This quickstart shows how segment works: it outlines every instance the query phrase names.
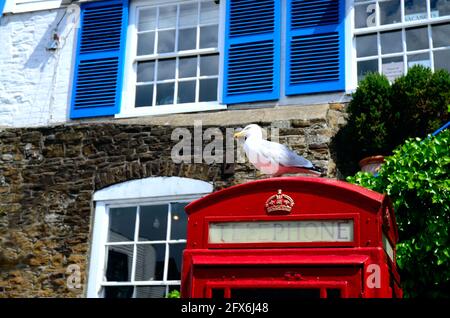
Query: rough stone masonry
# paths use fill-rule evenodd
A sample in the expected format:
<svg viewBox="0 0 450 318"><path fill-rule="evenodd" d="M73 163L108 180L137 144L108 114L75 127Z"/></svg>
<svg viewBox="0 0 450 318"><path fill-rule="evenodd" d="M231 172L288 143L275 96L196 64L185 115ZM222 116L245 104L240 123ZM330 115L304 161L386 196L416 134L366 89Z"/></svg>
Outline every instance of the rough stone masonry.
<svg viewBox="0 0 450 318"><path fill-rule="evenodd" d="M204 163L194 164L174 164L170 157L172 148L176 142L171 140L172 129L182 126L192 129L193 118L204 119L203 129L215 127L215 123L228 123L219 127L223 131L228 127L241 127L247 123L257 123L264 127L279 127L280 141L327 170L327 177L334 177L336 173L329 149L330 139L345 122L343 110L344 106L339 103L307 107L288 107L284 110L276 109L257 109L249 111L232 111L201 115L195 114L171 116L172 120L162 117L151 119L106 122L76 123L50 127L32 128L0 129L0 297L85 297L93 209L92 195L95 191L120 182L153 176L176 176L192 178L213 182L216 190L256 178L254 171L249 164L226 165L221 163L210 165ZM82 272L81 282L82 288L78 290L69 290L66 285L67 276L66 269L71 264L79 265Z"/></svg>

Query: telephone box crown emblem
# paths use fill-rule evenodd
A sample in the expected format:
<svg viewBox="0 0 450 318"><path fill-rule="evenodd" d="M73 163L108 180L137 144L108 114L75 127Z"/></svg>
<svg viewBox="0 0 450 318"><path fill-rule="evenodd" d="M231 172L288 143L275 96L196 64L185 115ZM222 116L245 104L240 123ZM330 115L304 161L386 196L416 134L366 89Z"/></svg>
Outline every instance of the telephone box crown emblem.
<svg viewBox="0 0 450 318"><path fill-rule="evenodd" d="M280 189L279 189L277 194L273 195L267 199L265 205L267 213L271 213L280 212L290 213L294 205L294 200L289 196L285 194L282 194L282 190Z"/></svg>

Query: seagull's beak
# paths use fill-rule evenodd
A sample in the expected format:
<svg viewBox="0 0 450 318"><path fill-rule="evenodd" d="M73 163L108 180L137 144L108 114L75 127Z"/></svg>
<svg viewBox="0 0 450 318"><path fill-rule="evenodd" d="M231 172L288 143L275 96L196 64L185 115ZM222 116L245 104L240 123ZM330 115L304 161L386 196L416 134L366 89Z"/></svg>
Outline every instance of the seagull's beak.
<svg viewBox="0 0 450 318"><path fill-rule="evenodd" d="M245 136L245 133L242 131L236 133L232 136L235 138L239 138Z"/></svg>

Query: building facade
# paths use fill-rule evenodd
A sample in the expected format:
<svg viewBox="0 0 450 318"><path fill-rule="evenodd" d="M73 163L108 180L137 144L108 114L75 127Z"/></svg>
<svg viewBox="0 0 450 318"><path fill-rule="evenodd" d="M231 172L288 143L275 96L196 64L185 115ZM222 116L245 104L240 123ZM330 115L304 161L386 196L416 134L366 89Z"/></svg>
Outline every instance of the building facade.
<svg viewBox="0 0 450 318"><path fill-rule="evenodd" d="M360 81L368 71L382 72L392 80L406 72L410 66L420 64L434 69L450 69L450 0L444 0L257 0L109 0L87 1L55 0L0 0L0 202L0 296L82 297L163 297L172 290L179 289L180 258L185 240L185 216L182 212L185 204L217 189L257 178L248 163L231 160L218 149L236 146L228 131L254 122L280 135L280 140L325 170L327 177L337 177L329 146L331 139L345 122L345 105ZM173 151L180 139L177 129L192 136L192 149L181 163L173 161ZM213 140L218 146L211 161L205 151Z"/></svg>

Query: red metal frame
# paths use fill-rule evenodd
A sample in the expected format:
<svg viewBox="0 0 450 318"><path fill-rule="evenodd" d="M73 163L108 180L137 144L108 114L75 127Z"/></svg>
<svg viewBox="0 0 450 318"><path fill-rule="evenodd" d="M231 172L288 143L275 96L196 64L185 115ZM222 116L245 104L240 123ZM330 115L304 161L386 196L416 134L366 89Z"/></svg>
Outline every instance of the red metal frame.
<svg viewBox="0 0 450 318"><path fill-rule="evenodd" d="M234 281L222 282L210 282L206 284L206 298L212 298L212 289L216 288L219 289L224 289L224 298L231 298L231 289L238 288L242 289L249 288L265 288L276 289L280 288L287 289L301 289L314 288L320 289L321 298L327 298L326 289L340 289L342 298L348 298L348 282L325 281L317 282L306 281L302 282L278 281L269 280L260 282L248 281L243 280L238 282Z"/></svg>
<svg viewBox="0 0 450 318"><path fill-rule="evenodd" d="M186 208L188 219L187 247L183 255L182 282L182 297L212 297L212 288L223 288L225 297L230 297L232 288L301 288L312 287L320 289L321 298L326 296L328 286L341 286L341 297L401 297L402 293L396 264L390 260L383 248L382 233L384 233L394 248L398 239L397 228L392 204L387 196L347 183L329 179L292 177L290 178L275 178L246 183L216 192L190 204ZM209 225L214 222L289 221L312 220L352 219L354 224L353 242L223 243L209 243L208 233ZM278 189L296 201L290 212L281 214L266 213L265 204L267 199L277 193ZM371 279L370 264L378 265L381 284L380 288L372 288L366 282Z"/></svg>

